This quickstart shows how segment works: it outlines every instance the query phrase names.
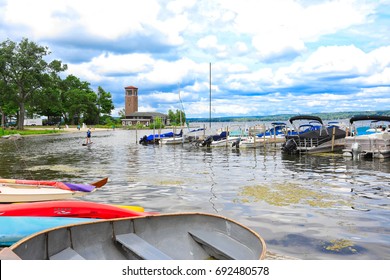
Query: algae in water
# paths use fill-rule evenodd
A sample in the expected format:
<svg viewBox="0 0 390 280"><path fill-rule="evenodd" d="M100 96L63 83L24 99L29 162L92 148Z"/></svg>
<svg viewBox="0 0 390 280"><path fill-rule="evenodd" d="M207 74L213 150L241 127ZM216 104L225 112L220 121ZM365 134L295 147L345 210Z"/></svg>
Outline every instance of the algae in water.
<svg viewBox="0 0 390 280"><path fill-rule="evenodd" d="M305 204L312 207L327 208L333 207L337 205L345 205L345 202L338 199L338 197L328 194L319 192L321 190L311 190L294 183L286 183L284 184L278 183L270 185L260 185L243 187L239 194L241 203L263 201L271 205L278 206L285 206L301 204Z"/></svg>

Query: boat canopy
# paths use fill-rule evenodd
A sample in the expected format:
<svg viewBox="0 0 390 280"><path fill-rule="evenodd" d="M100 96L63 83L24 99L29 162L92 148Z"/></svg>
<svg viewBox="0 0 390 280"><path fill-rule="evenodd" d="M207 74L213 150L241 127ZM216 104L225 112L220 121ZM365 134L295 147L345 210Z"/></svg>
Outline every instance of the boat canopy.
<svg viewBox="0 0 390 280"><path fill-rule="evenodd" d="M372 115L359 115L355 116L350 119L350 123L352 124L353 122L367 120L384 121L386 121L390 122L390 116Z"/></svg>
<svg viewBox="0 0 390 280"><path fill-rule="evenodd" d="M156 139L167 138L177 137L181 137L183 133L182 134L182 129L181 132L178 134L174 134L173 132L169 132L161 134L154 134L147 136L146 140L148 141L152 141Z"/></svg>
<svg viewBox="0 0 390 280"><path fill-rule="evenodd" d="M290 123L292 123L297 120L313 120L318 122L322 124L323 124L322 119L320 117L307 115L298 115L300 116L291 117L289 120Z"/></svg>

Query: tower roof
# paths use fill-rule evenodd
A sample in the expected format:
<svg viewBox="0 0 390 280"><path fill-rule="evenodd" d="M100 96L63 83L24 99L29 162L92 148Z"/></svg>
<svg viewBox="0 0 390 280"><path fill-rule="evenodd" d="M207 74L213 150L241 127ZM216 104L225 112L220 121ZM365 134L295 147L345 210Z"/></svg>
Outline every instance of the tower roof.
<svg viewBox="0 0 390 280"><path fill-rule="evenodd" d="M139 89L136 87L132 86L129 86L125 87L125 89Z"/></svg>

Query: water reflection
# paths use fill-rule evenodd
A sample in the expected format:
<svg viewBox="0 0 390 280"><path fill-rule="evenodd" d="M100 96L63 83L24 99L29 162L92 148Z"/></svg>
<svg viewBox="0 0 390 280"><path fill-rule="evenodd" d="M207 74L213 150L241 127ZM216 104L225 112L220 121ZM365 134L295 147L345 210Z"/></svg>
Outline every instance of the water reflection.
<svg viewBox="0 0 390 280"><path fill-rule="evenodd" d="M100 202L120 204L139 204L149 211L170 212L199 211L224 215L236 220L258 231L265 239L270 250L305 259L390 259L390 221L389 217L390 179L390 160L357 161L344 158L340 155L292 156L281 154L279 146L271 145L261 149L199 148L188 146L145 146L136 144L141 134L134 131L110 131L93 131L92 137L94 145L87 147L81 145L85 140L84 133L28 137L18 141L0 141L1 164L0 176L6 178L24 178L73 181L83 183L93 181L106 176L110 178L107 186L82 199Z"/></svg>

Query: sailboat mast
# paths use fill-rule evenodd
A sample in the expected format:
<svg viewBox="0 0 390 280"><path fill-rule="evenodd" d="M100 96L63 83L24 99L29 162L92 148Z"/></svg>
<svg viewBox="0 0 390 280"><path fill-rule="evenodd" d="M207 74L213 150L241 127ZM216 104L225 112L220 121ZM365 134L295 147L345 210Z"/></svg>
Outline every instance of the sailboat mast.
<svg viewBox="0 0 390 280"><path fill-rule="evenodd" d="M180 102L182 106L182 109L183 107L180 95L180 83L178 83L178 93ZM182 128L182 112L180 109L180 128Z"/></svg>
<svg viewBox="0 0 390 280"><path fill-rule="evenodd" d="M211 61L209 64L209 128L211 128Z"/></svg>

